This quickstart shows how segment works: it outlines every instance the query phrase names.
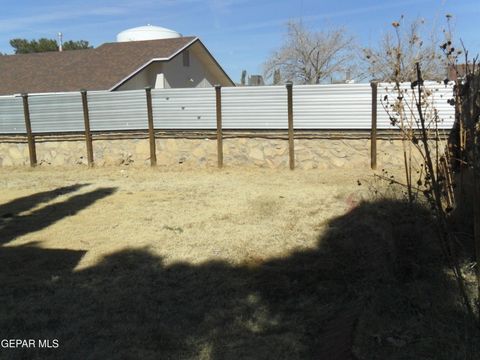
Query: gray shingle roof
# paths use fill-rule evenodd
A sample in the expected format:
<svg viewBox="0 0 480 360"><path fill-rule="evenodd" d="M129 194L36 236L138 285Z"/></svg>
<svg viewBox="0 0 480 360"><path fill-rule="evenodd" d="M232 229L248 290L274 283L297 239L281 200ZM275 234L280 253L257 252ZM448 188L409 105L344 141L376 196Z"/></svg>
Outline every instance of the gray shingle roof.
<svg viewBox="0 0 480 360"><path fill-rule="evenodd" d="M81 89L92 90L108 90L152 59L169 58L186 46L194 42L195 37L182 37L169 39L112 43L106 43L94 49L76 50L60 52L53 52L0 56L0 95L7 95L25 92L32 93L76 91Z"/></svg>

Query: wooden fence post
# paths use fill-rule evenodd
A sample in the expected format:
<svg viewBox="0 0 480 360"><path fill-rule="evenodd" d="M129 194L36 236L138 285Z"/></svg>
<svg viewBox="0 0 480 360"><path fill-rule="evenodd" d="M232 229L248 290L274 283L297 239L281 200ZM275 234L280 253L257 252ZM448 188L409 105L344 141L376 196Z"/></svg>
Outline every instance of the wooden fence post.
<svg viewBox="0 0 480 360"><path fill-rule="evenodd" d="M221 168L223 167L223 140L222 121L222 117L221 94L221 85L215 85L216 97L216 115L217 137L217 157L218 167Z"/></svg>
<svg viewBox="0 0 480 360"><path fill-rule="evenodd" d="M371 82L372 93L371 112L371 169L376 170L377 168L377 101L378 83L374 81L375 82Z"/></svg>
<svg viewBox="0 0 480 360"><path fill-rule="evenodd" d="M35 139L32 132L29 107L28 98L28 94L23 92L22 96L23 100L24 116L27 135L29 152L30 166L34 168L37 164L36 150L35 143Z"/></svg>
<svg viewBox="0 0 480 360"><path fill-rule="evenodd" d="M87 153L87 159L89 168L94 166L93 146L92 137L90 128L89 111L88 107L87 90L81 90L83 110L84 121L85 137Z"/></svg>
<svg viewBox="0 0 480 360"><path fill-rule="evenodd" d="M145 88L146 94L147 107L148 123L149 132L150 154L150 162L152 167L157 165L156 151L155 134L154 129L153 112L152 105L151 90L150 86Z"/></svg>
<svg viewBox="0 0 480 360"><path fill-rule="evenodd" d="M289 165L291 170L295 169L294 146L294 138L293 115L293 82L287 82L286 85L287 90L288 120L288 131L289 153Z"/></svg>

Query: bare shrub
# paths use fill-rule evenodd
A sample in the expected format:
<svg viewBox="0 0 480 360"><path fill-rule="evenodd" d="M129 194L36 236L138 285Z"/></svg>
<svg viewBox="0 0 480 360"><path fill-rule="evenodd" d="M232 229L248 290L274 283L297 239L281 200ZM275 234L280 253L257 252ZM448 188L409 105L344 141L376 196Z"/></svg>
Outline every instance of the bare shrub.
<svg viewBox="0 0 480 360"><path fill-rule="evenodd" d="M366 73L372 77L380 81L399 81L401 82L412 81L416 78L415 63L420 63L425 78L431 80L443 80L445 77L445 69L443 57L442 57L435 29L432 29L430 35L426 37L421 35L425 32L426 25L423 19L417 19L407 24L402 14L400 20L393 22L394 31L385 34L377 47L369 47L363 48L361 56L366 66Z"/></svg>

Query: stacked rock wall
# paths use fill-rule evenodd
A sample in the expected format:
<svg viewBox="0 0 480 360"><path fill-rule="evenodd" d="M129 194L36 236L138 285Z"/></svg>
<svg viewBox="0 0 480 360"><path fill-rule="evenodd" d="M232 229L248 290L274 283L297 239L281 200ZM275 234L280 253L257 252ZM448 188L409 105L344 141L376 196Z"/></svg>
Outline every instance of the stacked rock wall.
<svg viewBox="0 0 480 360"><path fill-rule="evenodd" d="M367 136L344 136L340 133L333 137L301 138L294 139L296 168L307 169L351 168L360 167L365 168L370 166L370 141ZM224 166L250 166L272 168L288 168L288 141L284 138L261 136L236 137L232 136L223 139L224 159ZM156 139L157 161L158 166L215 167L217 163L217 144L215 138L211 136L184 137L178 136L170 138L162 137ZM128 138L128 137L111 138L107 136L93 141L95 166L117 165L140 166L149 166L149 141L145 136ZM86 145L81 136L66 138L59 136L53 138L37 138L36 145L37 161L40 166L65 166L86 165ZM27 166L29 162L28 146L25 139L14 138L7 141L0 140L0 166ZM403 166L403 149L401 140L397 138L382 138L377 141L377 162L379 167Z"/></svg>

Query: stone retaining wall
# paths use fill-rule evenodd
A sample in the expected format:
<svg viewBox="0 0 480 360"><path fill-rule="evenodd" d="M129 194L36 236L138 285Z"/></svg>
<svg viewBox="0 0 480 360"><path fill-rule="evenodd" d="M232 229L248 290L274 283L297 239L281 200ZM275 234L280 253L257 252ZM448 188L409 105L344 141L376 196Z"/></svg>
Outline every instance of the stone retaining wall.
<svg viewBox="0 0 480 360"><path fill-rule="evenodd" d="M295 139L295 159L297 168L308 169L351 168L360 167L365 168L370 166L370 140L359 138L331 139L316 138L312 139ZM250 138L224 138L224 166L253 166L273 168L288 168L288 141L282 139ZM161 138L156 140L157 152L157 162L159 166L208 167L217 166L216 139ZM95 140L93 144L95 166L113 165L149 166L149 141L143 137L136 139L127 139ZM84 140L62 140L57 139L50 141L36 141L37 162L41 166L87 165L86 148ZM0 142L0 166L29 166L28 145L24 142ZM403 166L403 154L401 141L396 139L377 141L377 162L379 167Z"/></svg>

